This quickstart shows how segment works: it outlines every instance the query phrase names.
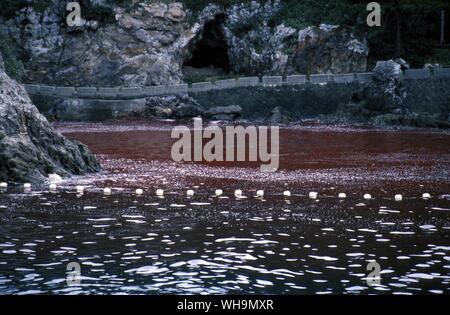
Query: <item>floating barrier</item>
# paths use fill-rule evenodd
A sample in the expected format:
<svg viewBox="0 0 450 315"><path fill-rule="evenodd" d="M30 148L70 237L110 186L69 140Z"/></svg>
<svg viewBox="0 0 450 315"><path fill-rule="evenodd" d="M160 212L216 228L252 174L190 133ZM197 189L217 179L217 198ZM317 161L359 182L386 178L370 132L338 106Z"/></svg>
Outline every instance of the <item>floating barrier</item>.
<svg viewBox="0 0 450 315"><path fill-rule="evenodd" d="M237 198L246 198L243 191L240 189L236 189L234 192L234 196ZM83 195L87 187L79 185L75 187L77 194ZM266 196L265 190L257 190L256 193L255 198L262 198ZM320 196L318 192L309 192L307 196L311 199L316 199ZM188 189L185 193L185 197L192 197L197 193L192 189ZM22 185L26 193L30 191L32 187L32 183L26 183ZM401 194L396 194L393 199L398 202L403 201L405 197ZM55 192L58 188L58 184L52 183L48 186L50 191ZM426 200L432 198L431 193L424 193L418 196ZM289 198L293 196L292 192L288 190L282 192L282 194L285 198ZM103 195L112 195L112 189L107 187L103 189ZM348 198L346 193L341 192L336 195L337 199L344 199ZM165 193L163 189L156 189L156 196L163 197ZM217 197L222 196L224 193L222 189L215 189L215 196ZM374 199L371 194L367 193L363 195L363 199L368 200ZM135 190L135 195L144 195L144 190L140 188ZM0 187L5 193L8 184L4 182L0 183ZM275 192L273 196L280 196Z"/></svg>

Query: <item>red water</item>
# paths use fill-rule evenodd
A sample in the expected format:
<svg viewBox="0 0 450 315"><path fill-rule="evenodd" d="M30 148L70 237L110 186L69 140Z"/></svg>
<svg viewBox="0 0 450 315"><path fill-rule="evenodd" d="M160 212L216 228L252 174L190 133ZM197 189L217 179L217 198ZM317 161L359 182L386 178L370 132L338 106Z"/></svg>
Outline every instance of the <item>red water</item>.
<svg viewBox="0 0 450 315"><path fill-rule="evenodd" d="M0 294L304 294L450 294L449 239L450 232L449 135L441 132L357 130L353 128L293 127L281 132L281 170L271 174L261 173L254 162L250 167L240 164L222 166L173 162L170 158L170 125L120 124L65 124L57 127L71 138L84 141L99 158L104 169L102 173L73 178L58 186L57 191L37 190L27 193L11 189L0 192ZM69 261L81 263L81 285L68 287L65 278ZM379 262L381 286L371 286L366 282L368 262ZM76 194L73 185L79 183L86 186L85 194ZM241 188L246 198L234 198L233 191ZM255 197L255 189L265 189L264 198ZM154 188L164 188L164 197L154 195ZM318 199L307 198L310 190L320 193ZM102 187L112 187L112 195L102 194ZM216 188L224 189L223 197L213 196ZM403 193L403 202L394 201L393 195ZM286 199L281 193L289 188L293 195ZM137 196L133 189L144 188L144 195ZM369 193L375 198L364 201L362 193ZM433 198L420 198L423 192L430 192ZM195 191L194 196L186 196L187 187ZM340 191L348 194L346 199L337 198Z"/></svg>
<svg viewBox="0 0 450 315"><path fill-rule="evenodd" d="M211 163L185 164L172 162L170 154L172 145L176 140L170 138L172 124L158 125L136 124L82 124L58 125L58 128L68 137L85 143L100 159L105 170L117 174L127 174L129 178L134 176L136 185L147 185L145 177L161 176L170 180L175 185L182 182L187 185L211 180L214 185L224 181L232 183L237 181L265 183L265 185L280 186L280 181L289 186L301 185L308 187L335 187L351 185L356 190L366 187L381 189L387 185L395 185L397 190L413 190L419 194L421 188L445 194L449 192L450 148L450 136L449 132L415 130L410 131L379 130L330 127L291 127L280 130L280 170L273 174L264 174L259 171L260 162ZM130 186L130 180L123 185ZM121 182L120 177L114 180Z"/></svg>

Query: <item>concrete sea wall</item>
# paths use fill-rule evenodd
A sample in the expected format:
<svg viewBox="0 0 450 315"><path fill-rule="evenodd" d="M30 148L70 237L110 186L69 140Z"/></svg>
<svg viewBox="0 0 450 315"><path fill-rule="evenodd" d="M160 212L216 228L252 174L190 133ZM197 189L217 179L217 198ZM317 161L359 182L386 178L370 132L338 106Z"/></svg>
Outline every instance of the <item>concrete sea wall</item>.
<svg viewBox="0 0 450 315"><path fill-rule="evenodd" d="M189 95L199 102L205 109L218 106L238 105L243 108L243 117L247 119L259 119L269 115L274 106L284 108L295 118L317 117L322 114L332 114L341 105L349 102L354 92L372 81L373 73L352 73L350 74L339 74L295 75L284 78L280 76L250 77L189 84L182 84L165 86L104 88L100 87L56 87L37 85L26 85L27 90L35 103L43 113L61 120L80 120L99 121L117 118L129 112L136 112L145 108L145 98L175 95ZM407 105L414 111L435 113L448 111L450 92L450 68L436 68L434 69L412 69L404 72L402 78L408 94Z"/></svg>

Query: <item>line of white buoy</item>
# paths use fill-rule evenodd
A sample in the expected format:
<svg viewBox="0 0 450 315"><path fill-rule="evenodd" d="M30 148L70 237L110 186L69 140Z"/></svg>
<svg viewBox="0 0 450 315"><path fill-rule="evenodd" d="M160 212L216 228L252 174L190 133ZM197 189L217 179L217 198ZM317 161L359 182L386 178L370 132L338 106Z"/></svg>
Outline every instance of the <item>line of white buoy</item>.
<svg viewBox="0 0 450 315"><path fill-rule="evenodd" d="M79 185L75 187L78 194L83 194L86 187ZM239 198L243 198L243 190L237 189L234 193L235 197ZM255 197L260 198L264 197L265 193L264 190L257 190ZM319 194L316 192L309 192L308 196L311 199L317 199ZM112 195L112 189L107 187L103 189L104 195ZM160 197L164 196L164 190L160 189L156 189L156 196ZM401 194L397 194L393 197L395 201L403 201L403 197ZM186 196L193 197L195 194L194 190L190 189L186 191ZM223 195L223 190L219 189L215 189L215 196L219 197ZM53 183L49 184L49 188L52 192L57 190L57 185ZM24 183L23 186L25 190L29 191L32 186L30 183ZM144 189L136 189L135 194L140 196L144 194ZM423 193L422 196L423 199L430 199L432 198L431 194L427 193ZM8 183L4 182L0 182L0 188L4 189L8 188ZM292 196L291 191L284 191L283 196L287 198ZM347 193L339 193L338 196L339 199L343 199L347 198ZM366 200L370 200L374 198L369 194L367 193L362 196Z"/></svg>

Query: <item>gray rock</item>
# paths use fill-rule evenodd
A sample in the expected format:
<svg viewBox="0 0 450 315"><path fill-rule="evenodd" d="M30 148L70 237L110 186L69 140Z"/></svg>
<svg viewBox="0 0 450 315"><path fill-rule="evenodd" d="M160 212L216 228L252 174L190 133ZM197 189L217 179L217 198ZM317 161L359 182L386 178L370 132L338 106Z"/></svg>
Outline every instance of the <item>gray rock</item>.
<svg viewBox="0 0 450 315"><path fill-rule="evenodd" d="M322 73L345 73L362 72L366 71L367 63L367 59L369 52L368 44L366 38L362 37L358 37L348 28L335 25L322 24L319 26L314 26L308 27L298 32L298 45L295 50L290 67L290 72L307 74Z"/></svg>
<svg viewBox="0 0 450 315"><path fill-rule="evenodd" d="M396 58L398 59L393 60L400 65L402 70L406 70L410 69L410 66L404 59L400 58Z"/></svg>
<svg viewBox="0 0 450 315"><path fill-rule="evenodd" d="M286 51L287 41L295 37L296 31L294 28L288 27L282 24L274 26L270 26L270 21L282 8L282 4L280 0L276 0L260 3L255 1L233 5L224 13L227 17L224 26L224 32L228 47L228 52L233 69L236 73L244 73L248 75L282 75L286 67L288 60L288 55Z"/></svg>
<svg viewBox="0 0 450 315"><path fill-rule="evenodd" d="M272 111L270 115L267 119L267 121L268 123L276 125L281 124L287 124L292 120L289 114L284 111L281 107L275 107Z"/></svg>
<svg viewBox="0 0 450 315"><path fill-rule="evenodd" d="M27 72L27 81L53 85L76 86L134 86L176 84L182 82L181 59L187 46L196 35L203 30L203 25L190 29L186 21L186 13L181 3L172 3L168 5L163 3L137 4L128 9L119 6L117 1L97 0L83 6L82 16L97 16L97 9L105 16L104 21L84 21L83 25L78 27L68 27L65 21L65 5L68 1L52 0L46 9L37 11L31 6L20 10L13 21L8 22L9 34L14 37L29 58L24 61Z"/></svg>
<svg viewBox="0 0 450 315"><path fill-rule="evenodd" d="M178 96L170 96L150 97L146 99L146 110L142 112L134 113L133 116L145 117L149 118L154 117L162 119L189 119L189 118L201 116L204 110L195 100L187 95L182 95Z"/></svg>
<svg viewBox="0 0 450 315"><path fill-rule="evenodd" d="M0 61L0 181L17 182L15 183L26 182L39 183L47 181L49 174L57 174L61 176L80 175L89 172L95 172L100 170L100 165L85 145L75 141L70 141L55 131L44 117L31 102L23 86L8 77L3 70L3 65Z"/></svg>
<svg viewBox="0 0 450 315"><path fill-rule="evenodd" d="M235 120L241 116L242 109L240 106L236 105L230 105L232 106L227 106L223 107L223 106L211 108L203 113L203 117L206 119L215 120L225 120L230 121Z"/></svg>
<svg viewBox="0 0 450 315"><path fill-rule="evenodd" d="M383 115L382 121L388 120L392 122L398 118L410 113L405 105L405 101L407 97L407 93L401 80L401 65L392 60L387 61L378 61L373 71L374 75L373 82L365 86L360 90L355 93L352 97L352 101L348 108L353 113L357 113L367 118Z"/></svg>
<svg viewBox="0 0 450 315"><path fill-rule="evenodd" d="M174 109L174 117L178 119L187 119L195 117L198 117L202 115L204 111L199 105L195 104L188 104L182 103Z"/></svg>
<svg viewBox="0 0 450 315"><path fill-rule="evenodd" d="M171 119L173 116L173 111L171 108L159 106L155 106L150 109L150 111L151 115L157 118L162 119Z"/></svg>
<svg viewBox="0 0 450 315"><path fill-rule="evenodd" d="M401 78L402 73L400 64L392 60L387 60L389 61L378 61L374 69L373 68L374 78L375 80L382 83L387 82L399 81Z"/></svg>

